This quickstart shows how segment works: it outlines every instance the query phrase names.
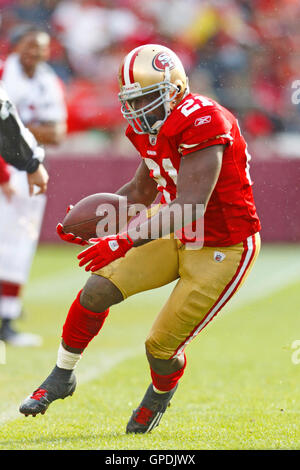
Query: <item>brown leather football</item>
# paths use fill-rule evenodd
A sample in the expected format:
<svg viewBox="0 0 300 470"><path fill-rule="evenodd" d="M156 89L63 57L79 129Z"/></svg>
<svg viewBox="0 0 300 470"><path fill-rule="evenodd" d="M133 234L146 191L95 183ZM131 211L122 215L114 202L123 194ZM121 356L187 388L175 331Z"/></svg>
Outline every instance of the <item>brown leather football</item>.
<svg viewBox="0 0 300 470"><path fill-rule="evenodd" d="M96 193L82 199L73 206L66 215L62 223L64 232L73 234L87 241L91 238L97 238L117 233L123 229L127 223L127 201L126 197L111 193Z"/></svg>

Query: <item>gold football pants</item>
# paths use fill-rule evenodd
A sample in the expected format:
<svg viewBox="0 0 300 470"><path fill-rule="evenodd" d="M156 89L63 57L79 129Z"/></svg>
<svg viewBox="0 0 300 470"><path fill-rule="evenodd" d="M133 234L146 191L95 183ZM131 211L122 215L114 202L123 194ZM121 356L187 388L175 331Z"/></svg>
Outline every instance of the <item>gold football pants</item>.
<svg viewBox="0 0 300 470"><path fill-rule="evenodd" d="M187 249L178 239L158 239L136 248L132 248L124 257L113 262L95 273L108 279L121 291L124 299L137 293L163 286L177 279L178 280L170 296L155 320L146 340L147 349L154 357L162 359L169 359L180 355L186 346L218 313L241 286L252 268L260 249L260 237L258 233L249 237L243 242L236 245L225 247L205 247L195 250Z"/></svg>

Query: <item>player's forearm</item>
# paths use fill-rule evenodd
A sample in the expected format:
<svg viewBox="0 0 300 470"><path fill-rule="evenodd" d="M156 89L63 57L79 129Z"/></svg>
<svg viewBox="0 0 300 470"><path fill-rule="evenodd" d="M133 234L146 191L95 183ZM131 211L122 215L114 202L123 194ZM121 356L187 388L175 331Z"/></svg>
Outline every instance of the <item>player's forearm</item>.
<svg viewBox="0 0 300 470"><path fill-rule="evenodd" d="M155 199L157 195L157 185L155 181L151 178L149 174L149 170L146 165L144 161L142 160L135 173L132 179L118 190L116 194L121 195L127 197L128 203L131 204L142 204L147 207L151 205Z"/></svg>
<svg viewBox="0 0 300 470"><path fill-rule="evenodd" d="M29 173L36 171L40 163L40 158L36 158L35 154L35 149L29 145L28 141L25 140L12 116L10 116L4 121L0 119L0 123L1 145L0 143L1 154L6 162L16 167L17 169L26 171ZM38 155L44 156L42 149ZM36 150L38 150L37 146Z"/></svg>
<svg viewBox="0 0 300 470"><path fill-rule="evenodd" d="M137 247L146 244L154 239L167 237L179 230L180 230L197 220L203 218L205 209L205 205L201 203L191 202L183 197L178 197L169 204L163 207L157 214L143 222L136 227L129 228L128 233L133 242L134 246Z"/></svg>
<svg viewBox="0 0 300 470"><path fill-rule="evenodd" d="M38 146L33 134L24 126L20 119L16 109L8 99L4 90L0 85L0 153L6 162L21 170L27 171L29 173L35 172L38 168L40 163L44 158L44 150Z"/></svg>
<svg viewBox="0 0 300 470"><path fill-rule="evenodd" d="M208 202L218 179L222 164L222 157L224 149L222 145L216 145L192 153L187 156L182 158L177 183L177 197L169 205L165 207L158 213L135 228L130 229L128 233L136 246L144 244L152 240L154 231L155 238L165 237L187 226L199 218L203 218Z"/></svg>
<svg viewBox="0 0 300 470"><path fill-rule="evenodd" d="M154 192L140 191L132 181L130 181L120 188L116 193L116 194L127 197L128 204L142 204L146 206L147 207L151 205L151 204L154 200L157 194L157 192L153 193Z"/></svg>
<svg viewBox="0 0 300 470"><path fill-rule="evenodd" d="M135 197L136 199L136 195L134 189L134 188L131 182L128 182L117 191L116 190L116 194L122 196L126 197L129 202L136 202Z"/></svg>

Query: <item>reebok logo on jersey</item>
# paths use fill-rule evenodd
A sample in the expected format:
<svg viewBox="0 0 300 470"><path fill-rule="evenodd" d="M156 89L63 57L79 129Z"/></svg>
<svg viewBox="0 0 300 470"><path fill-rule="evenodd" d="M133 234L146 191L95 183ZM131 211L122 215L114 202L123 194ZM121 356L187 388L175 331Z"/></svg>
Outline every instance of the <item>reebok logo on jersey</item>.
<svg viewBox="0 0 300 470"><path fill-rule="evenodd" d="M196 127L201 125L206 124L211 122L211 115L206 115L208 116L204 116L196 119L194 123L194 127L195 125Z"/></svg>
<svg viewBox="0 0 300 470"><path fill-rule="evenodd" d="M217 251L215 251L214 254L214 260L217 262L221 262L225 259L226 255L224 253Z"/></svg>
<svg viewBox="0 0 300 470"><path fill-rule="evenodd" d="M109 248L110 246L111 251L116 251L119 247L119 245L117 241L115 240L111 240L108 242Z"/></svg>

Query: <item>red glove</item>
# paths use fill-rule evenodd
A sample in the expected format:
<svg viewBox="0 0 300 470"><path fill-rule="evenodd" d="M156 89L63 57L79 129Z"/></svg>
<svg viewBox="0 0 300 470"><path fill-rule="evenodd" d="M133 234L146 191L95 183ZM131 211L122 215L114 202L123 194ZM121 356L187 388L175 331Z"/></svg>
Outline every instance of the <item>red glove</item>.
<svg viewBox="0 0 300 470"><path fill-rule="evenodd" d="M88 242L83 239L80 237L76 237L74 234L70 233L65 233L63 230L63 226L60 222L56 227L56 229L57 233L62 240L73 244L82 245L80 246L88 245ZM71 204L67 209L67 213L71 210L73 206Z"/></svg>
<svg viewBox="0 0 300 470"><path fill-rule="evenodd" d="M62 240L73 244L82 245L80 246L88 245L88 242L83 239L80 237L76 237L74 234L70 233L66 233L63 231L63 227L61 223L59 223L56 228L57 233Z"/></svg>
<svg viewBox="0 0 300 470"><path fill-rule="evenodd" d="M115 260L121 257L124 257L127 252L133 247L133 241L126 232L122 234L120 234L98 238L93 238L88 241L94 245L81 252L77 257L80 261L79 266L82 266L86 264L85 270L95 272Z"/></svg>

